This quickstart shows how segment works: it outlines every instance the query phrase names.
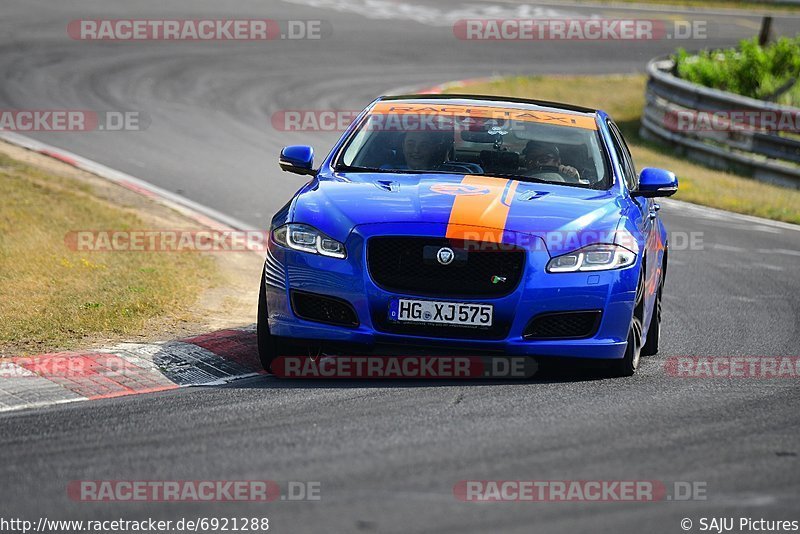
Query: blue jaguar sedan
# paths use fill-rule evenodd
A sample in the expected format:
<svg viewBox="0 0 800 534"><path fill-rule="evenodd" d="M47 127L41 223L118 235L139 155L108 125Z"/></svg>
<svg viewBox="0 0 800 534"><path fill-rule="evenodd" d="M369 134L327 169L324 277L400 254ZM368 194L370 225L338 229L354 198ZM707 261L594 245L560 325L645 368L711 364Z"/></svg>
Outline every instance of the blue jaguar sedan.
<svg viewBox="0 0 800 534"><path fill-rule="evenodd" d="M641 355L656 354L659 345L662 297L668 258L668 236L655 199L676 193L678 180L670 171L646 167L638 173L619 128L604 111L544 101L469 95L408 95L377 98L357 117L317 168L310 146L288 146L280 152L280 168L311 178L273 218L260 291L257 334L260 359L267 371L277 356L359 353L403 354L413 349L552 358L601 359L614 376L630 376L636 371Z"/></svg>

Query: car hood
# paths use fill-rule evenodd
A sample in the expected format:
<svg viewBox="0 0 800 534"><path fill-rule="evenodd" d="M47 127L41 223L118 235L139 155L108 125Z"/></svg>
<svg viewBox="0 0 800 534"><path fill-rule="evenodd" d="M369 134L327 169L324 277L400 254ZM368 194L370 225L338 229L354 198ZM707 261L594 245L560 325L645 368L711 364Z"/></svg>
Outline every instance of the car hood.
<svg viewBox="0 0 800 534"><path fill-rule="evenodd" d="M311 224L336 239L343 241L355 226L370 224L393 223L440 223L448 226L447 237L452 237L451 230L454 226L480 228L536 235L546 238L547 234L580 231L614 232L620 220L621 204L613 190L603 191L560 185L524 182L502 178L441 174L338 173L311 182L296 196L290 216L291 221Z"/></svg>

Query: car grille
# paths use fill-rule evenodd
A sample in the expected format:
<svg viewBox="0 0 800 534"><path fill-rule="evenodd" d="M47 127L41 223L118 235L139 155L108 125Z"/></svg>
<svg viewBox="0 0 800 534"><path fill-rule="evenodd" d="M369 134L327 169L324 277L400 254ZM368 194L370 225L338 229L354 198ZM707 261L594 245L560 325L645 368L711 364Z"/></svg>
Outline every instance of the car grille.
<svg viewBox="0 0 800 534"><path fill-rule="evenodd" d="M539 315L532 319L524 331L523 338L528 339L551 339L582 338L589 337L595 333L600 323L601 313L598 309L592 311L548 313Z"/></svg>
<svg viewBox="0 0 800 534"><path fill-rule="evenodd" d="M336 325L355 327L359 324L356 313L352 306L344 300L316 294L291 290L291 302L294 313L299 317L306 320Z"/></svg>
<svg viewBox="0 0 800 534"><path fill-rule="evenodd" d="M481 243L474 242L465 247L463 241L440 238L412 237L374 237L368 240L367 249L368 268L373 281L380 287L388 291L431 296L498 297L510 294L517 287L522 275L525 259L525 251L520 248L504 246L498 251L498 244L491 243L481 251ZM455 253L455 260L446 266L436 260L436 252L443 247L450 247Z"/></svg>

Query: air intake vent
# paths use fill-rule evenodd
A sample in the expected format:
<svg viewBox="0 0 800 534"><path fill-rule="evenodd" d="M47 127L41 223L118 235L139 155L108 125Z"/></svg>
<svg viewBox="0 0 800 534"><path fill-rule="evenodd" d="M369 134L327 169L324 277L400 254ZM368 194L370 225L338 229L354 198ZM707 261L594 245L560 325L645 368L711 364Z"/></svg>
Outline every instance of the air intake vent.
<svg viewBox="0 0 800 534"><path fill-rule="evenodd" d="M355 327L359 325L357 316L351 304L341 299L310 293L292 290L291 297L292 309L297 316L306 320L328 324Z"/></svg>
<svg viewBox="0 0 800 534"><path fill-rule="evenodd" d="M561 339L590 337L596 332L600 322L601 311L595 310L593 311L567 312L548 313L539 315L530 321L523 334L523 339Z"/></svg>

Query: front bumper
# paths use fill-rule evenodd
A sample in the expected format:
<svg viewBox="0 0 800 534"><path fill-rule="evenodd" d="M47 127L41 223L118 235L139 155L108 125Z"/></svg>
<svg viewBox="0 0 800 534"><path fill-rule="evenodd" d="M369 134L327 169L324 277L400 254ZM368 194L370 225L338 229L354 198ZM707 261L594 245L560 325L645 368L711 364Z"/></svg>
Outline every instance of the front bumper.
<svg viewBox="0 0 800 534"><path fill-rule="evenodd" d="M376 224L355 227L346 241L348 257L343 260L295 251L270 243L265 269L270 329L274 336L333 342L368 347L380 345L409 345L545 357L566 357L596 359L618 359L623 357L632 314L639 264L626 269L588 273L546 273L545 266L550 257L543 246L528 247L522 281L511 294L498 298L467 298L431 295L427 296L389 292L377 286L368 274L365 243L370 237L380 235L441 237L446 234L445 224ZM493 304L495 308L495 319L507 321L508 329L501 339L467 339L462 336L439 337L390 333L375 319L388 311L389 300L394 297ZM543 313L601 309L602 315L597 331L591 337L576 339L523 339L523 333L531 318ZM289 297L292 289L344 299L352 305L358 317L358 327L335 326L301 319L293 313Z"/></svg>

